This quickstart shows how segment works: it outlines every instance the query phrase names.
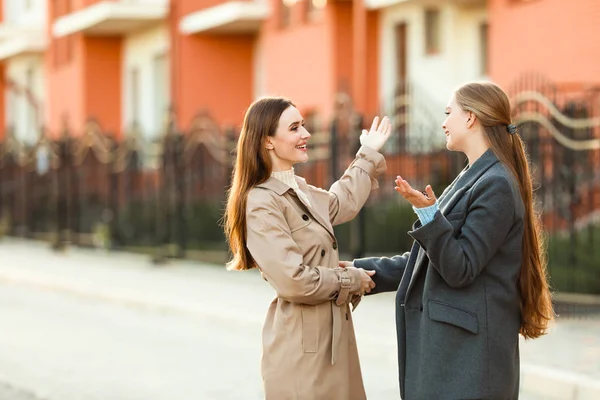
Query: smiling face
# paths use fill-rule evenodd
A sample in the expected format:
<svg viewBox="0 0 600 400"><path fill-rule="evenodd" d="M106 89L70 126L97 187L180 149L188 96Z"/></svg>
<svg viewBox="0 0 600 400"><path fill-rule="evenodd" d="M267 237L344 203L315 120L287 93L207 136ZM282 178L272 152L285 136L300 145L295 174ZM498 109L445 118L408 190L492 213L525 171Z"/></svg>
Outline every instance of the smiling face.
<svg viewBox="0 0 600 400"><path fill-rule="evenodd" d="M446 108L446 118L442 125L442 127L446 136L446 143L448 150L465 152L469 135L469 129L472 116L469 112L463 110L457 103L454 94L450 99Z"/></svg>
<svg viewBox="0 0 600 400"><path fill-rule="evenodd" d="M307 148L306 144L311 135L304 127L304 121L298 110L294 107L290 106L281 114L275 135L267 138L266 146L269 151L269 155L271 159L273 171L282 171L291 169L297 163L302 163L308 161Z"/></svg>

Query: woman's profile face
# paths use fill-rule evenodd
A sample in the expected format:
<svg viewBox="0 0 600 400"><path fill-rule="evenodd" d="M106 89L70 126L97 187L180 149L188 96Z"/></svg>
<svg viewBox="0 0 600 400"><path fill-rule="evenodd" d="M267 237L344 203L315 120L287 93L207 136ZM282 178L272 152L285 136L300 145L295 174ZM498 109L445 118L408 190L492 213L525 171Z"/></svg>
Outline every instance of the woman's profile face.
<svg viewBox="0 0 600 400"><path fill-rule="evenodd" d="M307 149L307 142L311 135L304 127L304 121L300 113L294 106L290 106L281 115L275 135L267 139L267 146L272 163L273 171L282 171L291 169L297 163L305 162L308 160Z"/></svg>
<svg viewBox="0 0 600 400"><path fill-rule="evenodd" d="M447 116L442 125L442 127L446 136L446 145L448 150L457 151L464 151L467 141L469 133L467 125L469 121L469 113L463 110L456 102L455 96L453 95L448 102L445 113Z"/></svg>

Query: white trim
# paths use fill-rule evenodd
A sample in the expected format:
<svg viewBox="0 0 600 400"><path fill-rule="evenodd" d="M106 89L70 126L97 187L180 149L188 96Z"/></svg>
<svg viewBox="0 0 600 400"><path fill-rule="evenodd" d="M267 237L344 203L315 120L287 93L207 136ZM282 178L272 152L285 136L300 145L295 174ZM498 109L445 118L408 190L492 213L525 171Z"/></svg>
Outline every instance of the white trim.
<svg viewBox="0 0 600 400"><path fill-rule="evenodd" d="M255 0L251 2L245 1L232 1L202 10L191 13L183 17L180 22L179 27L180 32L187 35L194 34L211 30L244 31L248 32L253 30L253 26L268 18L270 14L270 9L268 5Z"/></svg>
<svg viewBox="0 0 600 400"><path fill-rule="evenodd" d="M168 6L163 3L138 3L107 1L103 1L70 14L57 19L52 28L53 37L60 37L79 32L88 32L93 33L101 30L105 33L122 34L134 30L130 23L141 22L157 22L166 18L168 11ZM112 22L123 22L122 27L113 29L107 28L103 29L102 24Z"/></svg>
<svg viewBox="0 0 600 400"><path fill-rule="evenodd" d="M365 6L368 9L372 10L385 8L409 1L411 0L364 0Z"/></svg>
<svg viewBox="0 0 600 400"><path fill-rule="evenodd" d="M17 26L12 26L5 24L0 24L0 61L5 60L18 55L29 53L41 53L47 48L48 42L43 29L22 28Z"/></svg>
<svg viewBox="0 0 600 400"><path fill-rule="evenodd" d="M368 9L372 10L385 8L394 6L403 3L411 1L412 0L364 0L365 6ZM449 3L455 5L469 7L485 7L486 0L453 0ZM417 1L416 4L420 4L427 5L429 4L437 6L442 6L442 4L437 4L434 2L420 1L422 2Z"/></svg>

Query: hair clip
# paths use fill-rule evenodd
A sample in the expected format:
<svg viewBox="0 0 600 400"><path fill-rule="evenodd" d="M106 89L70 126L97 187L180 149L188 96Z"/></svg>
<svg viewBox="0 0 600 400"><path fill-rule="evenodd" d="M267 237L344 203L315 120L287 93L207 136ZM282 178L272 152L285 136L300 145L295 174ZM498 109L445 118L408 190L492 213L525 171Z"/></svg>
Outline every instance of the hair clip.
<svg viewBox="0 0 600 400"><path fill-rule="evenodd" d="M517 131L517 127L513 124L508 124L506 130L507 128L507 132L511 134L515 134Z"/></svg>

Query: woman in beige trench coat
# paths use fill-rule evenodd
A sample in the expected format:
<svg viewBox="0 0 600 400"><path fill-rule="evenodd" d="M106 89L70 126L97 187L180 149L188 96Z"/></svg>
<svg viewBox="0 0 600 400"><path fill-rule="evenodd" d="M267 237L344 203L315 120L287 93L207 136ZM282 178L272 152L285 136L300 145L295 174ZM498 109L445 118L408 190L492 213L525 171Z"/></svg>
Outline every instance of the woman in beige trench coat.
<svg viewBox="0 0 600 400"><path fill-rule="evenodd" d="M357 304L360 296L374 287L370 273L358 268L339 268L338 244L332 226L351 220L363 206L372 190L378 187L375 177L385 169L385 161L379 150L390 135L391 127L387 117L380 122L375 118L370 132L364 131L360 138L361 146L354 160L341 178L327 191L309 185L293 172L293 164L307 161L307 143L310 137L300 113L290 101L282 98L263 98L253 103L247 111L237 147L237 156L225 216L225 230L233 256L227 267L234 270L259 268L263 277L276 291L276 297L269 307L263 330L262 374L266 400L365 400L365 396L349 303Z"/></svg>

